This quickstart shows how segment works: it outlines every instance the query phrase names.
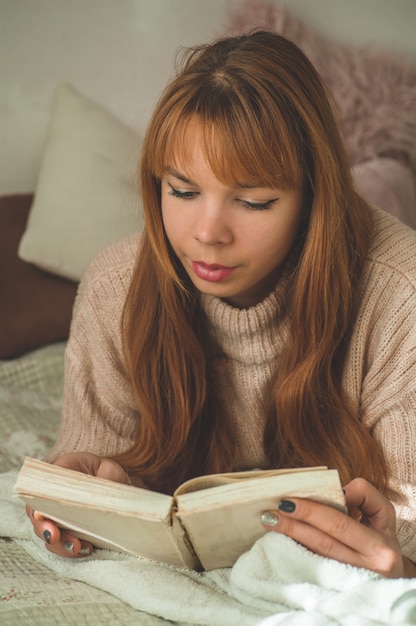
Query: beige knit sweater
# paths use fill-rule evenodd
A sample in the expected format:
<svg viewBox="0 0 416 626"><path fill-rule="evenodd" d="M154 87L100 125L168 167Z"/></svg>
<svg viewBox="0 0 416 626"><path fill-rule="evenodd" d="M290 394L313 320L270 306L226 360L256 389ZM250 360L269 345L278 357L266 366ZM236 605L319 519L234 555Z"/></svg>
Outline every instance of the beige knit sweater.
<svg viewBox="0 0 416 626"><path fill-rule="evenodd" d="M374 239L356 297L361 304L351 340L343 384L348 396L360 410L364 420L384 449L391 470L390 496L396 508L398 519L398 532L403 552L416 561L416 233L386 213L374 209ZM138 237L130 237L105 250L92 262L81 283L75 306L70 338L66 353L66 375L62 424L58 439L49 457L51 461L65 451L84 450L103 455L111 455L128 447L134 439L139 417L124 366L119 326L121 313L132 272ZM284 320L279 314L285 289L280 283L275 291L257 306L244 310L235 309L215 297L203 296L203 305L212 324L212 331L227 357L218 360L220 392L237 426L239 456L235 467L261 466L263 461L262 434L264 419L264 398L270 381L275 375L287 331Z"/></svg>

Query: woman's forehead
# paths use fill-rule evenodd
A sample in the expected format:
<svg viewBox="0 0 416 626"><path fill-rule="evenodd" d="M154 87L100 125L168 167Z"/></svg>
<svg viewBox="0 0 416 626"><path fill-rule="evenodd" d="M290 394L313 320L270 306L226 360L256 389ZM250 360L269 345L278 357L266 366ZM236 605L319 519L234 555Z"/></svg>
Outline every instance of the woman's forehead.
<svg viewBox="0 0 416 626"><path fill-rule="evenodd" d="M189 116L181 116L165 138L162 160L159 164L160 168L158 175L162 176L168 167L174 167L185 173L190 171L196 158L204 158L217 179L230 186L252 186L277 187L289 189L301 187L303 176L298 163L293 169L293 153L286 159L284 153L285 147L271 145L271 137L261 137L253 131L238 132L226 125L222 126L218 120L202 120L196 113ZM286 149L292 151L289 145Z"/></svg>
<svg viewBox="0 0 416 626"><path fill-rule="evenodd" d="M191 172L194 167L204 161L210 168L218 179L227 184L234 185L242 182L247 183L264 177L265 173L262 167L260 172L253 168L252 159L244 148L244 141L239 142L239 149L237 149L226 132L222 130L213 122L204 123L195 119L191 119L186 123L180 123L170 137L165 154L165 167L171 166L184 172Z"/></svg>
<svg viewBox="0 0 416 626"><path fill-rule="evenodd" d="M187 123L181 123L171 135L164 156L165 168L171 167L185 174L191 175L193 169L201 165L208 166L213 171L217 178L222 179L227 182L235 182L241 177L241 166L232 153L223 134L211 124L209 128L201 122L192 119Z"/></svg>

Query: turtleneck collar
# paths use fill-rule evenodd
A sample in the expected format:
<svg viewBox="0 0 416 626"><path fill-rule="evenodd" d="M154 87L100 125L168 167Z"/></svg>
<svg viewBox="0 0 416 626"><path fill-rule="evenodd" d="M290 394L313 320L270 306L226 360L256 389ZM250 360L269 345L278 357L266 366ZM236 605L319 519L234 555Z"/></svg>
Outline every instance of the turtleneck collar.
<svg viewBox="0 0 416 626"><path fill-rule="evenodd" d="M201 299L201 305L209 320L214 338L221 348L225 356L242 362L247 365L258 364L275 359L281 351L287 324L283 323L284 317L287 287L288 282L287 277L281 277L274 291L269 294L265 299L256 305L247 309L240 309L232 306L217 297L202 294Z"/></svg>

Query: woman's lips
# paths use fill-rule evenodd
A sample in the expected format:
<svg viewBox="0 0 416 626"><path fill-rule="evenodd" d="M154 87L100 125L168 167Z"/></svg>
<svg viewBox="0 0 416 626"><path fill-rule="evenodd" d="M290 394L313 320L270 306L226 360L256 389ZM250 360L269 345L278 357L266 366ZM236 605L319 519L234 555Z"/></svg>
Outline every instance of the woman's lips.
<svg viewBox="0 0 416 626"><path fill-rule="evenodd" d="M207 264L201 261L193 261L192 266L195 273L200 279L205 280L211 282L219 282L227 278L236 268L223 266L216 264Z"/></svg>

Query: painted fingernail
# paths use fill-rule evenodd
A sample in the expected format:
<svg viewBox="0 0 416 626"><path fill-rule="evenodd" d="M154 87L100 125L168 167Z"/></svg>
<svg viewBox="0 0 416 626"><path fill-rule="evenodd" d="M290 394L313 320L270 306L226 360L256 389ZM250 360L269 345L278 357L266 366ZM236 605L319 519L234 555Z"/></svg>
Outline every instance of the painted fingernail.
<svg viewBox="0 0 416 626"><path fill-rule="evenodd" d="M43 536L46 542L49 543L50 541L51 536L51 532L49 530L45 530L43 533Z"/></svg>
<svg viewBox="0 0 416 626"><path fill-rule="evenodd" d="M86 546L81 546L81 547L78 553L81 556L86 556L90 555L92 551L90 547L91 546L84 545Z"/></svg>
<svg viewBox="0 0 416 626"><path fill-rule="evenodd" d="M35 511L35 509L32 509L31 513L32 517L34 517Z"/></svg>
<svg viewBox="0 0 416 626"><path fill-rule="evenodd" d="M64 549L68 552L74 553L74 544L72 541L66 540L68 541L65 541L63 545L64 545Z"/></svg>
<svg viewBox="0 0 416 626"><path fill-rule="evenodd" d="M279 510L287 513L291 513L295 511L296 506L294 502L289 500L281 500L279 503L278 508Z"/></svg>
<svg viewBox="0 0 416 626"><path fill-rule="evenodd" d="M261 524L266 525L264 526L275 527L279 522L279 518L272 512L268 511L263 513L262 514L260 518Z"/></svg>

